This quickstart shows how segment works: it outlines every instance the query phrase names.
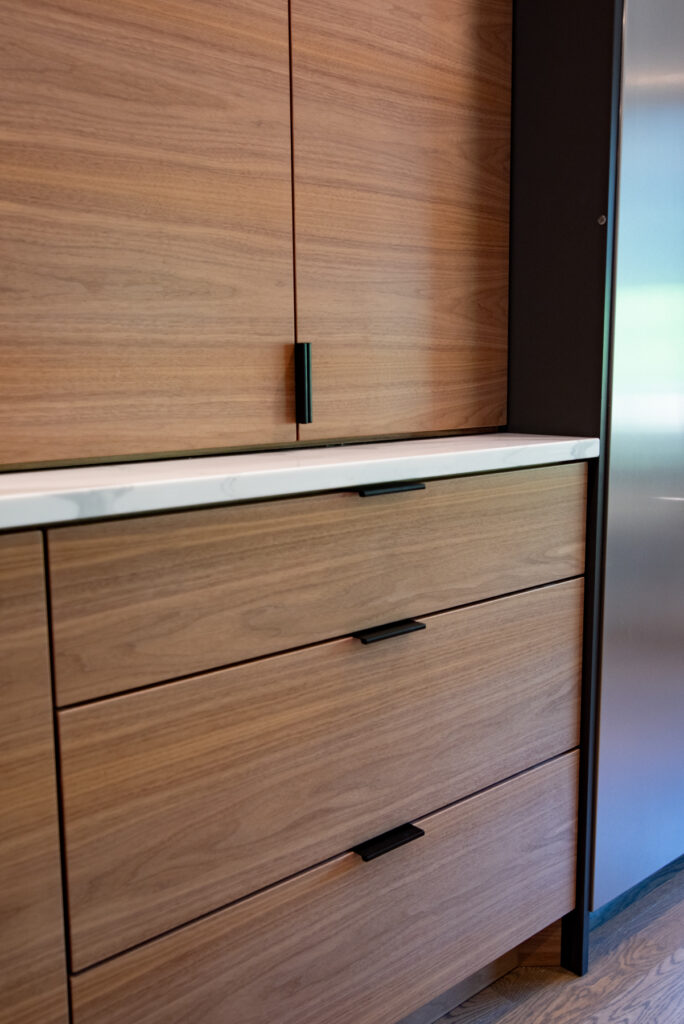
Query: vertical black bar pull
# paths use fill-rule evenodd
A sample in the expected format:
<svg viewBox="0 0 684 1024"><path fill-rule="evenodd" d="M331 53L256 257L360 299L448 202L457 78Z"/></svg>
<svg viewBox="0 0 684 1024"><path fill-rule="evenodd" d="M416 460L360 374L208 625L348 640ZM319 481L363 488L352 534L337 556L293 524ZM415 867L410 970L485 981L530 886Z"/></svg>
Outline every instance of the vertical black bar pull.
<svg viewBox="0 0 684 1024"><path fill-rule="evenodd" d="M311 343L295 343L295 378L296 400L296 418L298 423L305 424L312 422L312 392L311 369Z"/></svg>

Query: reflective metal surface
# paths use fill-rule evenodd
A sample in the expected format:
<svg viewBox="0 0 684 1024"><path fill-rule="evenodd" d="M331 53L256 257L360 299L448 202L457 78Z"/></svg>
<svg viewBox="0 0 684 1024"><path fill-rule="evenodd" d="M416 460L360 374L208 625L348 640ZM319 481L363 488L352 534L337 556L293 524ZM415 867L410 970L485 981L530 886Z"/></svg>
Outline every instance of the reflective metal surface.
<svg viewBox="0 0 684 1024"><path fill-rule="evenodd" d="M684 0L626 0L616 283L616 304L608 498L607 550L595 861L594 909L614 898L684 852Z"/></svg>

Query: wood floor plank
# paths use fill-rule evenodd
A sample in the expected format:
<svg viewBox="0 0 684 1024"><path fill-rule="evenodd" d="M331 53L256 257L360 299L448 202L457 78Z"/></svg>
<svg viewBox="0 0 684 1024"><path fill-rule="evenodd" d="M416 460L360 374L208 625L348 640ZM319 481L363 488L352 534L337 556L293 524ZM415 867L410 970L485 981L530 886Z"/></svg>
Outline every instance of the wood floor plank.
<svg viewBox="0 0 684 1024"><path fill-rule="evenodd" d="M647 1024L651 1022L659 1024L681 1024L684 1011L684 946L661 962L633 985L627 987L621 997L592 1017L592 1024L613 1024L617 1021L623 1021L627 1024Z"/></svg>

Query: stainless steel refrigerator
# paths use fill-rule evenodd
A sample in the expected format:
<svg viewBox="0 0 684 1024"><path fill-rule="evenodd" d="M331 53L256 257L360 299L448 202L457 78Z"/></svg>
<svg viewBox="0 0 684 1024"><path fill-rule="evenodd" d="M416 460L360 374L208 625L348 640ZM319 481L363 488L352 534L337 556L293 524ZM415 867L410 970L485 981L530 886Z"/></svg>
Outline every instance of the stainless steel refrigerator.
<svg viewBox="0 0 684 1024"><path fill-rule="evenodd" d="M607 524L593 906L597 909L684 853L684 0L627 0L625 8L612 379L610 396Z"/></svg>

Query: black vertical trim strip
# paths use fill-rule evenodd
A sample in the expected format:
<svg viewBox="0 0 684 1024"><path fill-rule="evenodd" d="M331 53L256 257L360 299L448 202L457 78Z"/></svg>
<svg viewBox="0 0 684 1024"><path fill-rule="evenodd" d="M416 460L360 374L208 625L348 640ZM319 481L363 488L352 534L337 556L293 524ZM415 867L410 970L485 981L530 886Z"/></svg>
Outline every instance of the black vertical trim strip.
<svg viewBox="0 0 684 1024"><path fill-rule="evenodd" d="M561 965L579 975L586 974L589 964L590 910L593 898L597 763L600 710L600 679L603 614L603 588L605 572L605 539L607 507L607 471L609 460L610 383L612 376L612 345L615 305L615 265L619 179L620 116L623 37L624 0L613 0L613 38L611 88L611 119L609 165L609 194L607 214L607 231L600 419L601 455L590 471L587 535L587 567L585 587L585 609L580 767L580 799L578 829L578 853L575 910L564 918L561 937Z"/></svg>
<svg viewBox="0 0 684 1024"><path fill-rule="evenodd" d="M72 964L70 934L70 922L66 857L64 810L62 795L62 779L57 706L53 622L47 531L41 530L43 556L45 599L48 636L48 644L52 698L53 736L53 746L57 795L57 807L60 847L64 936L66 969L67 975L65 979L67 995L69 1022L73 1021L72 997L70 976L72 972Z"/></svg>
<svg viewBox="0 0 684 1024"><path fill-rule="evenodd" d="M614 20L613 99L611 134L611 184L608 216L609 246L607 255L604 334L604 365L601 428L601 455L599 461L599 503L597 513L597 539L596 573L597 643L595 651L595 666L597 682L597 698L596 741L593 767L595 780L598 761L598 730L601 692L600 681L603 623L603 602L606 554L604 540L607 528L610 453L611 447L610 425L612 404L613 344L616 302L616 267L620 181L621 89L624 54L623 31L625 0L615 0ZM592 799L591 838L591 873L588 897L588 910L593 903L594 861L594 847L596 816L596 804Z"/></svg>
<svg viewBox="0 0 684 1024"><path fill-rule="evenodd" d="M592 875L593 815L595 780L595 751L598 689L597 680L597 651L601 605L600 581L601 577L603 480L604 476L600 462L594 461L588 465L588 490L582 674L577 855L575 908L563 918L561 936L561 966L581 976L588 971L589 945L588 893Z"/></svg>
<svg viewBox="0 0 684 1024"><path fill-rule="evenodd" d="M563 920L562 964L580 975L588 966L588 912L592 886L596 759L606 474L608 451L607 423L615 236L623 0L578 0L572 5L551 4L546 0L514 0L511 229L508 430L524 432L600 436L603 448L598 462L589 465L582 697L578 855L575 910Z"/></svg>

